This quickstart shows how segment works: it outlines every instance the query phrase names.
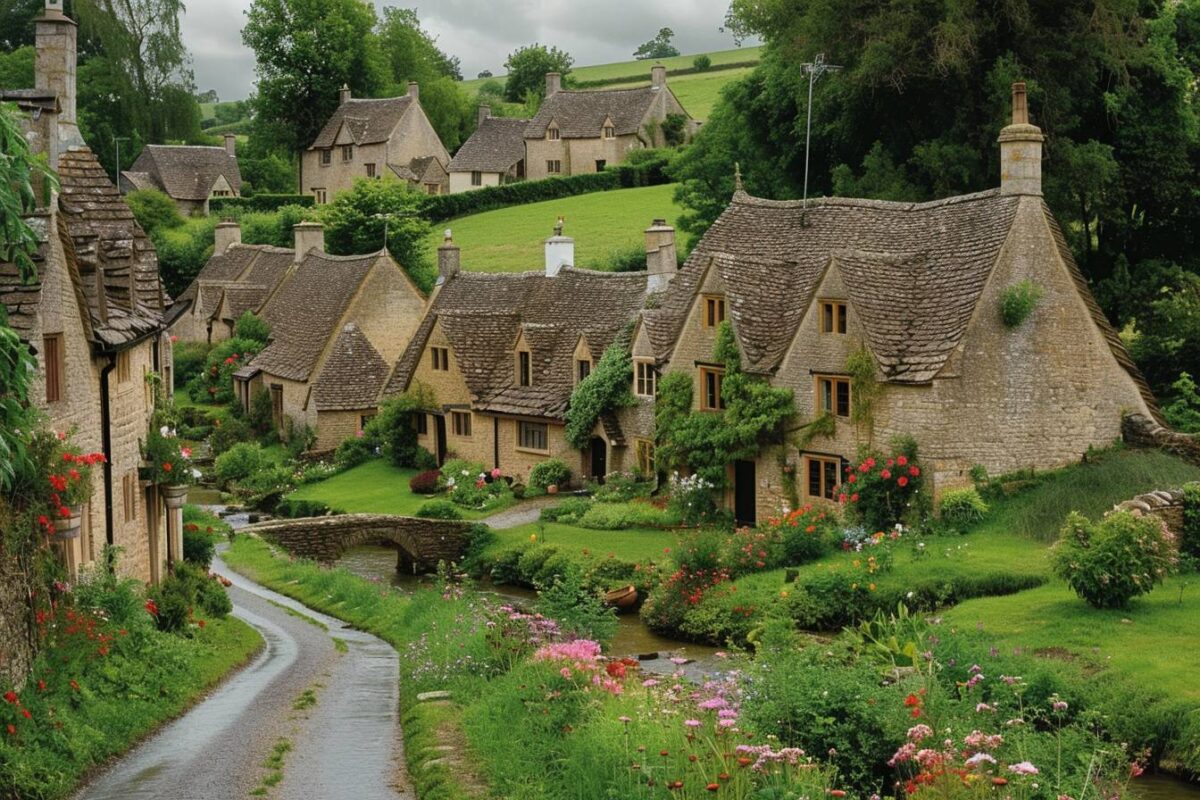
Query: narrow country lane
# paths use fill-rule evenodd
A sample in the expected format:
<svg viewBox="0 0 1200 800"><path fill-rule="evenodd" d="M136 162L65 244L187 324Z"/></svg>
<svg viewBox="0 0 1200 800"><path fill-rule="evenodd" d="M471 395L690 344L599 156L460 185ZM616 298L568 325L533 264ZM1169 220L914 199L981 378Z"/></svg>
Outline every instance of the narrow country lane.
<svg viewBox="0 0 1200 800"><path fill-rule="evenodd" d="M271 591L230 570L218 556L212 569L234 581L230 593L235 615L260 631L267 646L251 663L182 717L165 727L98 776L76 795L76 800L211 800L247 797L273 773L265 764L278 744L286 740L292 749L283 756L282 778L264 794L274 800L412 800L405 786L398 704L398 659L390 645ZM285 607L328 626L328 632L307 620L286 612ZM335 647L334 637L346 643L344 648Z"/></svg>

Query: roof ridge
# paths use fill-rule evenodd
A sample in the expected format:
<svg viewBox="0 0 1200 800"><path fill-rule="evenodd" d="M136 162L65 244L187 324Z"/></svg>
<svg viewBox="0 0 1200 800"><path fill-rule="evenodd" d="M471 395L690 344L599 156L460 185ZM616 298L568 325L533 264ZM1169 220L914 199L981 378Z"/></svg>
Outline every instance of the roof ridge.
<svg viewBox="0 0 1200 800"><path fill-rule="evenodd" d="M986 200L1000 196L1000 188L993 188L977 192L920 202L879 200L864 198L831 197L813 198L807 202L807 208L813 210L826 206L875 208L882 209L908 211L921 211L939 207ZM742 191L734 194L732 201L735 204L774 208L805 208L805 200L778 200L754 196Z"/></svg>
<svg viewBox="0 0 1200 800"><path fill-rule="evenodd" d="M358 261L381 257L386 251L382 249L371 253L351 255L334 255L321 251L315 251L311 249L304 254L305 260L312 258L317 258L336 263L344 263ZM294 253L294 249L288 251Z"/></svg>

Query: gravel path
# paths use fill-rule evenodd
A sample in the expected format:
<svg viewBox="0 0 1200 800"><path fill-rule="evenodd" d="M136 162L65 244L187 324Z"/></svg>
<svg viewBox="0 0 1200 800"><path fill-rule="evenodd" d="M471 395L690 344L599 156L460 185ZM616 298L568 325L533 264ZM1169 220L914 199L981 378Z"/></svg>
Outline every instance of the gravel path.
<svg viewBox="0 0 1200 800"><path fill-rule="evenodd" d="M275 593L229 570L218 556L212 568L234 581L230 592L235 615L257 629L267 642L262 653L185 715L160 730L96 778L77 795L75 800L132 800L139 798L194 800L247 797L271 772L263 764L281 739L289 740L293 750L286 754L282 780L264 795L274 800L334 800L345 797L360 800L411 800L414 796L405 786L398 709L398 661L395 651L384 642ZM327 631L278 607L288 607L326 625ZM310 689L316 704L297 709L297 700ZM337 652L332 636L346 642L346 652Z"/></svg>
<svg viewBox="0 0 1200 800"><path fill-rule="evenodd" d="M516 527L538 521L542 508L553 505L562 499L558 496L543 496L520 502L518 506L505 510L478 521L496 529L503 529Z"/></svg>

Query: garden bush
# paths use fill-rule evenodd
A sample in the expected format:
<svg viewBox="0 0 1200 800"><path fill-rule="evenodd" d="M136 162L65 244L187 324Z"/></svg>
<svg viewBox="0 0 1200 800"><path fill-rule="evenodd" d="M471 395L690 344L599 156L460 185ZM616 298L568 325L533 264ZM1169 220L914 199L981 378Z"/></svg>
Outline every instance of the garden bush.
<svg viewBox="0 0 1200 800"><path fill-rule="evenodd" d="M590 486L593 499L597 502L614 502L621 503L650 496L654 489L654 482L634 472L618 472L607 475L603 484Z"/></svg>
<svg viewBox="0 0 1200 800"><path fill-rule="evenodd" d="M441 477L441 472L435 469L422 472L412 477L409 482L409 487L411 491L417 494L435 494L440 491L439 485L439 481Z"/></svg>
<svg viewBox="0 0 1200 800"><path fill-rule="evenodd" d="M356 435L347 438L340 443L334 452L334 462L342 468L347 469L359 465L378 455L377 444L366 436Z"/></svg>
<svg viewBox="0 0 1200 800"><path fill-rule="evenodd" d="M1183 489L1184 504L1183 511L1183 525L1179 535L1178 547L1181 555L1200 560L1200 484L1187 484Z"/></svg>
<svg viewBox="0 0 1200 800"><path fill-rule="evenodd" d="M279 517L290 518L302 518L341 514L346 512L331 507L320 501L292 498L284 498L276 505L274 513Z"/></svg>
<svg viewBox="0 0 1200 800"><path fill-rule="evenodd" d="M241 339L255 341L264 346L269 342L271 328L269 324L253 312L247 309L235 323L233 337Z"/></svg>
<svg viewBox="0 0 1200 800"><path fill-rule="evenodd" d="M1011 329L1017 328L1031 315L1044 292L1042 288L1028 280L1023 280L1004 289L1001 295L1000 306L1000 315L1005 326Z"/></svg>
<svg viewBox="0 0 1200 800"><path fill-rule="evenodd" d="M463 517L462 513L454 503L446 500L430 500L421 505L416 512L416 516L420 518L444 520L461 520Z"/></svg>
<svg viewBox="0 0 1200 800"><path fill-rule="evenodd" d="M668 510L658 508L646 502L614 503L600 503L592 502L590 506L575 522L579 527L600 530L622 530L632 528L664 528L679 524L679 517Z"/></svg>
<svg viewBox="0 0 1200 800"><path fill-rule="evenodd" d="M890 455L867 449L860 450L858 462L847 467L845 480L839 489L839 501L845 506L847 519L861 523L869 533L889 530L901 522L913 523L922 510L919 499L923 483L922 471L918 461L916 442L910 438L899 437L893 441Z"/></svg>
<svg viewBox="0 0 1200 800"><path fill-rule="evenodd" d="M559 459L548 459L537 464L530 470L529 485L537 489L545 490L550 486L563 486L570 480L571 472L564 462Z"/></svg>
<svg viewBox="0 0 1200 800"><path fill-rule="evenodd" d="M711 57L706 54L697 55L693 60L693 69L697 72L704 72L709 70L712 65Z"/></svg>
<svg viewBox="0 0 1200 800"><path fill-rule="evenodd" d="M264 387L259 387L254 393L251 398L250 406L245 416L245 421L257 439L264 440L273 433L275 429L273 401L269 390Z"/></svg>
<svg viewBox="0 0 1200 800"><path fill-rule="evenodd" d="M204 342L177 342L172 346L173 362L173 373L174 389L181 389L198 376L203 369L211 346Z"/></svg>
<svg viewBox="0 0 1200 800"><path fill-rule="evenodd" d="M262 447L255 442L241 442L232 446L214 460L213 470L214 476L221 484L227 486L243 482L262 471L269 463Z"/></svg>
<svg viewBox="0 0 1200 800"><path fill-rule="evenodd" d="M565 524L576 524L579 520L593 505L593 501L583 497L567 497L555 505L542 508L540 514L540 520L547 522L559 522Z"/></svg>
<svg viewBox="0 0 1200 800"><path fill-rule="evenodd" d="M615 609L605 606L598 592L584 583L582 570L575 566L571 566L539 588L537 610L545 616L556 621L561 632L568 637L589 639L605 644L611 641L617 630L618 622Z"/></svg>
<svg viewBox="0 0 1200 800"><path fill-rule="evenodd" d="M209 201L211 214L217 216L225 215L232 211L246 211L273 212L288 206L296 206L304 208L312 207L316 201L313 195L277 194L259 193L249 197L239 197L213 198Z"/></svg>
<svg viewBox="0 0 1200 800"><path fill-rule="evenodd" d="M415 414L422 413L434 404L432 396L427 390L416 388L384 402L378 414L365 426L363 437L372 448L378 448L396 466L403 468L429 469L431 459L426 451L418 445Z"/></svg>
<svg viewBox="0 0 1200 800"><path fill-rule="evenodd" d="M185 522L182 534L183 544L183 560L207 570L210 567L215 550L215 540L213 534L200 529L196 523Z"/></svg>
<svg viewBox="0 0 1200 800"><path fill-rule="evenodd" d="M1125 608L1132 598L1151 591L1173 568L1176 558L1173 543L1161 519L1155 516L1136 517L1130 512L1121 511L1111 513L1095 524L1074 511L1069 515L1053 554L1053 566L1056 575L1066 581L1079 596L1096 608Z"/></svg>
<svg viewBox="0 0 1200 800"><path fill-rule="evenodd" d="M949 489L943 492L938 507L942 519L950 523L963 526L968 526L981 521L990 509L975 487L967 487L957 489Z"/></svg>
<svg viewBox="0 0 1200 800"><path fill-rule="evenodd" d="M214 454L218 456L226 452L236 444L243 443L254 438L249 426L244 420L234 416L214 419L212 431L209 437L209 444Z"/></svg>

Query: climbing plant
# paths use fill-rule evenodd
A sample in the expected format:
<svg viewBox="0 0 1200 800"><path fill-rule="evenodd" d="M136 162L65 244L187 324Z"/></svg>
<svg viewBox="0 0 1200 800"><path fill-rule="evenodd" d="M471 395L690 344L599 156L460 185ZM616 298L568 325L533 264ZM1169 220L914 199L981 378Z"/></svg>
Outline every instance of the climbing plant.
<svg viewBox="0 0 1200 800"><path fill-rule="evenodd" d="M1020 326L1032 313L1043 294L1043 288L1026 279L1005 288L1001 294L1000 303L1000 312L1002 321L1007 328L1014 329Z"/></svg>
<svg viewBox="0 0 1200 800"><path fill-rule="evenodd" d="M847 357L846 370L851 375L851 421L866 430L866 437L869 444L873 431L875 405L881 393L881 387L876 378L874 358L867 347L863 345Z"/></svg>
<svg viewBox="0 0 1200 800"><path fill-rule="evenodd" d="M604 414L634 404L635 400L631 392L632 370L631 359L624 345L619 342L608 347L592 372L577 385L571 395L566 417L565 436L573 448L582 449L587 448L594 426Z"/></svg>
<svg viewBox="0 0 1200 800"><path fill-rule="evenodd" d="M734 460L753 459L764 445L783 442L784 422L794 414L794 399L791 389L773 387L763 378L745 373L741 365L741 357L729 322L724 322L718 329L713 358L725 368L721 391L724 411L693 411L692 376L681 372L667 373L660 382L655 411L657 449L656 458L669 470L689 469L717 487L725 486L725 467Z"/></svg>

